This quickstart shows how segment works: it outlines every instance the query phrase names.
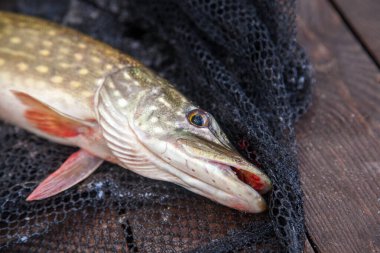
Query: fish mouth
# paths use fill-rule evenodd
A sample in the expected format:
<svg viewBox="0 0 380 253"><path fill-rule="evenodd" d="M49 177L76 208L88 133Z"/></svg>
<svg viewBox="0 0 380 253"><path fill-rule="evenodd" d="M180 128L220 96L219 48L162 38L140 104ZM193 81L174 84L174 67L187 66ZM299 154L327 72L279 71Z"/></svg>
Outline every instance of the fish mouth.
<svg viewBox="0 0 380 253"><path fill-rule="evenodd" d="M226 171L233 176L235 176L238 180L252 188L260 194L262 195L268 192L272 187L271 183L269 179L265 174L260 171L253 165L244 166L239 166L235 164L228 164L217 161L210 161L210 163L214 164L220 169Z"/></svg>
<svg viewBox="0 0 380 253"><path fill-rule="evenodd" d="M261 194L265 194L269 189L269 186L264 183L259 176L251 172L240 169L233 166L229 166L231 170L235 173L239 180L248 185Z"/></svg>
<svg viewBox="0 0 380 253"><path fill-rule="evenodd" d="M224 174L229 178L236 179L236 181L248 186L260 194L266 194L272 187L271 182L267 175L262 172L261 170L241 156L237 151L224 145L219 145L207 140L201 139L194 141L183 139L177 140L183 147L185 152L191 157L202 160L205 162L215 166Z"/></svg>
<svg viewBox="0 0 380 253"><path fill-rule="evenodd" d="M213 175L219 175L211 182L207 183L202 180L204 183L208 184L207 190L203 191L203 195L215 201L238 210L246 212L255 213L263 212L267 209L267 205L262 195L268 192L271 188L271 183L268 177L263 173L259 171L256 173L257 168L255 168L252 164L251 167L241 166L234 164L230 164L218 161L212 161L208 160L209 168L214 168L215 171L219 171L220 172ZM197 190L201 190L199 187Z"/></svg>
<svg viewBox="0 0 380 253"><path fill-rule="evenodd" d="M198 187L198 189L191 188L195 192L202 190L205 196L227 206L243 211L255 213L264 211L267 207L262 195L271 190L272 186L270 179L261 170L241 156L237 151L230 147L199 138L194 140L182 139L176 140L188 158L187 160L195 163L191 167L196 168L199 166L198 170L200 174L196 178L206 184L207 186Z"/></svg>

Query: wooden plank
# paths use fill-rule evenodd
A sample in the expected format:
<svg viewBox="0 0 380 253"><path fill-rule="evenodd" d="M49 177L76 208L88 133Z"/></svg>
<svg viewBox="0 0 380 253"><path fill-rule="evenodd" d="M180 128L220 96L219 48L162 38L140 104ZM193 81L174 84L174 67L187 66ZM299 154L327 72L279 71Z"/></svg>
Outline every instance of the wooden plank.
<svg viewBox="0 0 380 253"><path fill-rule="evenodd" d="M347 20L350 25L358 35L368 49L375 58L378 64L380 64L380 1L376 0L331 0Z"/></svg>
<svg viewBox="0 0 380 253"><path fill-rule="evenodd" d="M380 98L379 71L330 5L326 0L300 1L298 22L299 28L299 40L309 54L314 65L317 83L315 88L313 106L297 126L301 178L305 195L306 224L313 241L321 252L331 253L340 252L344 253L355 252L380 252L380 141Z"/></svg>
<svg viewBox="0 0 380 253"><path fill-rule="evenodd" d="M304 253L315 253L309 241L307 239L305 243Z"/></svg>

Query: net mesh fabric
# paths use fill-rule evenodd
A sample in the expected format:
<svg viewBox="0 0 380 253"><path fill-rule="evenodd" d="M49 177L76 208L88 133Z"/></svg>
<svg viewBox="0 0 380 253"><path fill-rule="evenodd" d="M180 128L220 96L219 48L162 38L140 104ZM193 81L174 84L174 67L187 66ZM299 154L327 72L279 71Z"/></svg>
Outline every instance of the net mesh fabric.
<svg viewBox="0 0 380 253"><path fill-rule="evenodd" d="M75 149L52 143L5 123L0 123L0 248L5 251L28 252L112 251L119 252L302 252L304 240L304 222L301 191L297 166L294 132L294 123L306 110L310 101L310 88L312 81L309 64L295 37L295 1L241 0L128 0L78 0L64 1L17 0L13 1L0 1L0 8L46 18L77 29L109 44L133 56L168 79L181 91L204 109L212 113L240 152L267 173L273 182L273 191L266 196L270 211L262 214L246 214L221 206L172 184L148 179L111 164L105 164L85 181L59 195L42 201L27 203L25 199L38 183L57 168Z"/></svg>

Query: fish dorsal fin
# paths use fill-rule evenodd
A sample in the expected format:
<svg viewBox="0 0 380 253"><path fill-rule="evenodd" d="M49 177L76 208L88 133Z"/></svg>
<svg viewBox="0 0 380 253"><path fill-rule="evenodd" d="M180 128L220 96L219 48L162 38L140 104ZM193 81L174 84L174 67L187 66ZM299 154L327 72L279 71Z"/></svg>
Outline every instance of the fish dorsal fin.
<svg viewBox="0 0 380 253"><path fill-rule="evenodd" d="M41 131L54 136L66 138L69 137L74 137L93 127L94 125L93 123L75 118L69 115L62 113L37 99L23 92L12 90L12 92L20 102L26 106L27 108L24 113L26 120L35 127Z"/></svg>
<svg viewBox="0 0 380 253"><path fill-rule="evenodd" d="M126 95L126 90L131 88L125 87L130 85L123 75L123 71L121 69L120 71L113 73L106 77L103 84L99 88L95 96L95 109L98 122L101 127L103 135L107 142L108 146L116 157L129 168L134 169L150 169L155 166L148 160L144 152L145 148L140 143L131 126L127 116L121 112L120 108L126 109L125 107L128 102L122 95Z"/></svg>

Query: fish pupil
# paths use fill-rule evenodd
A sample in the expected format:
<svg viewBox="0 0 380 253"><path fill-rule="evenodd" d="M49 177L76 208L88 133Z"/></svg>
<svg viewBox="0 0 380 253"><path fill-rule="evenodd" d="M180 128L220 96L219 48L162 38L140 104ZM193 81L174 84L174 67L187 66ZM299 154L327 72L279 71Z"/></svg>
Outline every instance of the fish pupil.
<svg viewBox="0 0 380 253"><path fill-rule="evenodd" d="M197 125L198 126L203 126L204 122L204 120L202 116L198 114L199 115L194 115L191 120L193 124Z"/></svg>

